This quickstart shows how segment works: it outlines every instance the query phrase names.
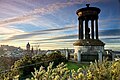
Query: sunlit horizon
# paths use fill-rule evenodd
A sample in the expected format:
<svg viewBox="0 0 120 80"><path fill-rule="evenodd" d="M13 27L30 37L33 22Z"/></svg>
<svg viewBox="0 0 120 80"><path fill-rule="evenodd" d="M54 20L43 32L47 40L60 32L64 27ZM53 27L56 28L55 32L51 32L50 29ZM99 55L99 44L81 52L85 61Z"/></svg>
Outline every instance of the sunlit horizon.
<svg viewBox="0 0 120 80"><path fill-rule="evenodd" d="M57 49L61 49L68 48L72 49L74 48L73 44L75 40L78 40L77 33L78 35L78 18L76 14L76 10L77 10L84 7L86 3L90 3L90 6L97 7L101 9L101 12L99 16L99 38L106 44L105 47L107 49L119 50L120 48L120 4L119 0L114 0L116 1L110 0L103 0L105 1L97 0L45 0L47 1L39 0L1 0L0 3L0 45L7 45L19 47L26 49L26 44L29 42L32 48L33 45L34 49L38 44L40 49L44 50Z"/></svg>

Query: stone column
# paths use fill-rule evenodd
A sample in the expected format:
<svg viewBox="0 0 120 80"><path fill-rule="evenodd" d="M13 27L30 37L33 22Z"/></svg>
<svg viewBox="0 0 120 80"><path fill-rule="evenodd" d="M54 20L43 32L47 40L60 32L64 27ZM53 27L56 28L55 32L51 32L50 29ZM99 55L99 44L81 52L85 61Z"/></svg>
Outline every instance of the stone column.
<svg viewBox="0 0 120 80"><path fill-rule="evenodd" d="M96 28L96 39L98 39L98 19L95 20Z"/></svg>
<svg viewBox="0 0 120 80"><path fill-rule="evenodd" d="M66 52L66 58L68 61L68 51L66 49L65 54Z"/></svg>
<svg viewBox="0 0 120 80"><path fill-rule="evenodd" d="M91 38L94 39L94 20L91 20Z"/></svg>
<svg viewBox="0 0 120 80"><path fill-rule="evenodd" d="M74 53L74 60L77 61L77 53Z"/></svg>
<svg viewBox="0 0 120 80"><path fill-rule="evenodd" d="M98 53L99 61L102 62L102 52L100 50Z"/></svg>
<svg viewBox="0 0 120 80"><path fill-rule="evenodd" d="M115 57L115 53L112 53L112 59L113 61Z"/></svg>
<svg viewBox="0 0 120 80"><path fill-rule="evenodd" d="M77 57L79 59L77 59L80 64L81 61L81 52L82 51L78 50Z"/></svg>
<svg viewBox="0 0 120 80"><path fill-rule="evenodd" d="M85 20L85 39L89 38L88 37L88 34L86 33L88 33L87 29L88 31L88 20Z"/></svg>
<svg viewBox="0 0 120 80"><path fill-rule="evenodd" d="M79 19L79 39L83 39L83 20L81 19Z"/></svg>

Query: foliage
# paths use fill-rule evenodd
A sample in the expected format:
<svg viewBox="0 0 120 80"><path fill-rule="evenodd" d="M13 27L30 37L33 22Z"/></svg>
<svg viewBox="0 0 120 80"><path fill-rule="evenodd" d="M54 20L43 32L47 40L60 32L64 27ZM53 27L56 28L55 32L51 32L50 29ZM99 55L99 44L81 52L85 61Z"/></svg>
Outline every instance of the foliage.
<svg viewBox="0 0 120 80"><path fill-rule="evenodd" d="M113 62L107 61L106 60L101 63L100 62L98 63L96 62L91 64L89 68L88 69L91 73L92 76L91 79L93 78L95 80L120 80L120 74L119 76L120 72L120 60L118 61L111 61Z"/></svg>
<svg viewBox="0 0 120 80"><path fill-rule="evenodd" d="M0 56L4 54L6 52L3 50L4 49L0 47Z"/></svg>
<svg viewBox="0 0 120 80"><path fill-rule="evenodd" d="M11 68L11 67L14 63L16 59L13 57L7 57L1 56L0 59L0 72L4 71Z"/></svg>
<svg viewBox="0 0 120 80"><path fill-rule="evenodd" d="M13 64L15 65L12 65L10 70L4 74L1 74L1 78L6 79L13 79L14 77L12 76L20 75L18 76L23 76L24 75L25 76L31 73L29 72L32 71L34 71L34 69L32 70L32 68L28 66L25 65L30 65L31 63L31 58L30 57L26 55L27 56L25 56L19 60L18 60Z"/></svg>
<svg viewBox="0 0 120 80"><path fill-rule="evenodd" d="M72 80L120 80L120 66L119 68L120 64L120 61L111 61L113 62L107 61L106 60L101 63L99 62L91 63L89 67L84 69L85 68L79 68L76 72L73 68L73 70L68 70L68 68L62 63L55 68L52 69L52 67L53 63L49 63L51 64L49 65L47 70L45 71L41 66L40 69L39 71L35 70L36 71L32 73L33 75L33 77L29 80L44 80L44 79L45 78L45 80L66 80L66 79L69 80L69 79ZM48 76L46 77L44 76ZM43 78L41 78L42 76Z"/></svg>
<svg viewBox="0 0 120 80"><path fill-rule="evenodd" d="M54 52L50 54L48 54L49 59L51 60L55 59L60 58L62 57L61 53Z"/></svg>
<svg viewBox="0 0 120 80"><path fill-rule="evenodd" d="M54 62L54 65L52 66L55 66L61 63L62 62L67 62L66 57L65 59L65 55L64 57L60 52L54 52L50 54L48 54L48 59L50 62Z"/></svg>
<svg viewBox="0 0 120 80"><path fill-rule="evenodd" d="M47 66L47 70L46 70L41 66L39 70L36 70L35 68L35 72L32 73L33 77L30 79L26 79L29 80L37 80L35 79L40 80L64 80L68 78L69 76L68 77L70 70L67 70L69 69L65 67L67 66L62 63L60 64L55 68L53 69L52 65L53 67L53 63L50 63L48 67ZM60 79L60 77L61 77L61 78Z"/></svg>
<svg viewBox="0 0 120 80"><path fill-rule="evenodd" d="M1 78L1 80L21 80L19 79L24 80L20 78L22 77L20 76L25 76L26 72L28 73L32 72L31 78L27 75L24 79L29 80L120 80L120 60L116 61L109 61L105 60L102 62L96 61L93 63L92 63L87 67L82 67L76 70L72 69L71 71L67 66L68 65L63 63L63 62L55 67L55 66L52 61L56 60L60 58L60 59L65 58L62 55L54 53L47 55L38 55L31 58L32 57L26 56L19 60L15 62L11 69L11 71L8 71L10 72L4 74ZM37 62L41 62L43 63L33 65L31 66L27 66L27 65L35 63L39 63ZM26 66L22 68L18 68L20 67L22 67L20 66ZM51 61L46 61L49 60L51 59ZM39 69L37 68L40 67ZM50 58L52 57L52 59ZM77 62L76 64L78 64Z"/></svg>
<svg viewBox="0 0 120 80"><path fill-rule="evenodd" d="M113 62L107 61L106 60L102 62L103 63L99 62L91 63L89 67L83 68L79 68L76 72L74 69L70 70L65 66L67 65L62 63L57 66L58 67L53 68L53 62L52 64L51 62L47 68L47 71L45 68L41 66L39 70L35 69L34 73L33 71L32 73L33 77L25 79L28 80L120 80L120 66L119 68L120 64L120 60L118 61L111 61Z"/></svg>
<svg viewBox="0 0 120 80"><path fill-rule="evenodd" d="M19 74L19 79L22 80L26 78L27 77L31 77L31 72L34 72L34 68L39 69L40 66L44 66L46 70L47 68L47 67L49 64L49 62L55 62L54 66L58 65L59 63L64 62L65 58L65 57L60 54L58 52L54 53L56 54L52 53L49 55L41 54L31 57L27 55L26 55L22 58L21 59L16 61L13 66L12 65L10 71L0 75L1 76L0 79L5 79L5 78L9 79L13 79L14 77L12 76L18 76ZM52 60L51 58L52 56Z"/></svg>

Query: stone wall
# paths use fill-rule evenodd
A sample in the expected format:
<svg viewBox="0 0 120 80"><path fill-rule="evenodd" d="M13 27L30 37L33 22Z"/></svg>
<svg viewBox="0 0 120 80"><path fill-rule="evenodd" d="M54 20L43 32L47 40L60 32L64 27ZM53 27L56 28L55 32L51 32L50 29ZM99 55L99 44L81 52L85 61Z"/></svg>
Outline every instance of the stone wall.
<svg viewBox="0 0 120 80"><path fill-rule="evenodd" d="M104 52L104 46L74 46L75 51L74 54L74 59L80 61L84 59L80 59L84 57L82 56L81 58L81 54L86 56L89 58L93 58L94 57L88 57L90 56L95 56L96 55L97 56L98 54L98 59L99 59L103 60L101 58L103 57L101 57ZM88 59L91 60L93 59ZM87 55L88 55L89 56L87 56Z"/></svg>

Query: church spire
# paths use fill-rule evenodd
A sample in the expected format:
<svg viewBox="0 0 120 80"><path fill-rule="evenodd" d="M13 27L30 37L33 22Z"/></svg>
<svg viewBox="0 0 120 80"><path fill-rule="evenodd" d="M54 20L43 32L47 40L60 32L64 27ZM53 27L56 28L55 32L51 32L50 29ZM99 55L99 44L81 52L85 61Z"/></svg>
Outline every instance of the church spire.
<svg viewBox="0 0 120 80"><path fill-rule="evenodd" d="M26 50L29 51L30 51L30 46L29 41L26 46Z"/></svg>

